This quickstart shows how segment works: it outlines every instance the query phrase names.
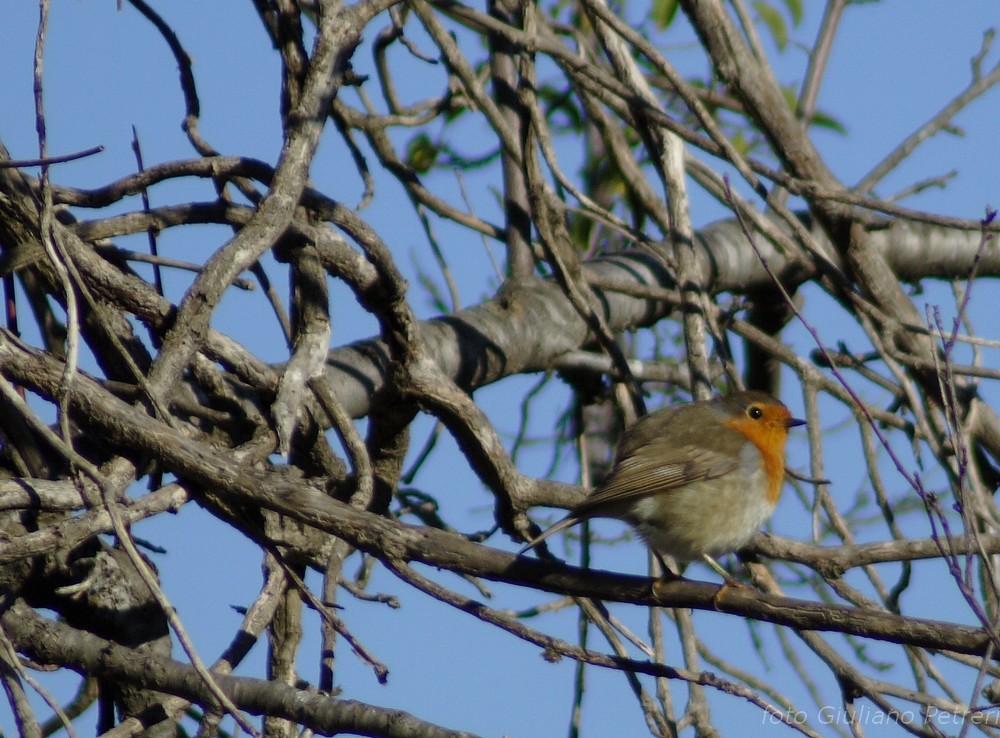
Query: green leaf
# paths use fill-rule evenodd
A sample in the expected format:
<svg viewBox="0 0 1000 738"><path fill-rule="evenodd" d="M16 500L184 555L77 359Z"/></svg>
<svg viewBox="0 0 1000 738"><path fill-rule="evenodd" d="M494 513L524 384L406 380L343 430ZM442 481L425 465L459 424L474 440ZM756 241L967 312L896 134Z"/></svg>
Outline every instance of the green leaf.
<svg viewBox="0 0 1000 738"><path fill-rule="evenodd" d="M437 313L444 315L453 312L452 308L445 300L441 290L429 274L425 271L417 264L418 281L428 294L428 304L431 309Z"/></svg>
<svg viewBox="0 0 1000 738"><path fill-rule="evenodd" d="M651 7L650 16L660 31L670 26L676 14L679 7L679 0L654 0Z"/></svg>
<svg viewBox="0 0 1000 738"><path fill-rule="evenodd" d="M419 174L423 174L430 170L434 165L440 150L438 146L431 141L430 137L427 134L421 133L412 138L407 147L407 161L410 167Z"/></svg>
<svg viewBox="0 0 1000 738"><path fill-rule="evenodd" d="M821 112L815 112L810 121L810 126L827 129L839 134L846 135L847 130L843 123L828 114Z"/></svg>
<svg viewBox="0 0 1000 738"><path fill-rule="evenodd" d="M446 123L450 123L456 120L462 115L469 111L469 106L464 99L457 100L453 98L450 103L444 111L444 119Z"/></svg>
<svg viewBox="0 0 1000 738"><path fill-rule="evenodd" d="M803 17L803 9L802 0L784 0L786 6L792 18L793 24L796 28L801 24Z"/></svg>
<svg viewBox="0 0 1000 738"><path fill-rule="evenodd" d="M729 137L731 143L736 151L741 155L747 155L751 149L751 144L742 133L737 132Z"/></svg>
<svg viewBox="0 0 1000 738"><path fill-rule="evenodd" d="M781 14L776 8L769 4L761 1L753 2L753 6L757 12L759 20L767 27L770 32L775 43L779 50L784 51L788 41L788 36L787 27Z"/></svg>
<svg viewBox="0 0 1000 738"><path fill-rule="evenodd" d="M798 93L796 89L790 86L785 85L781 85L780 90L790 110L795 111L798 109Z"/></svg>

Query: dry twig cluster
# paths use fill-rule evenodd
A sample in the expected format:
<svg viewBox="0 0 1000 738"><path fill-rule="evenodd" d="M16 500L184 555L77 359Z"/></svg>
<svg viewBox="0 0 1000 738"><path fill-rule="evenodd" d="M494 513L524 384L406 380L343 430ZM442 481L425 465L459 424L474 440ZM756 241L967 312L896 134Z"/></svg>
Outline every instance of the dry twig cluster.
<svg viewBox="0 0 1000 738"><path fill-rule="evenodd" d="M103 704L98 729L111 735L175 735L194 713L205 736L228 714L249 734L346 733L393 736L460 735L413 714L334 698L337 642L347 643L383 681L388 669L335 610L338 597L393 599L368 592L373 567L385 567L402 583L558 657L623 672L652 734L712 733L721 700L746 700L768 718L811 736L829 729L813 705L799 705L768 675L729 661L698 626L702 610L771 623L787 664L819 705L833 693L841 732L864 733L865 710L875 709L915 735L936 735L933 714L957 714L966 727L997 733L998 603L1000 416L985 400L1000 372L987 358L998 344L974 335L967 306L985 278L1000 274L994 226L919 212L872 195L890 171L1000 80L1000 67L984 69L989 44L974 58L971 84L853 187L838 181L810 140L819 83L846 2L830 1L794 106L776 82L743 1L681 0L680 10L697 35L715 82L694 85L650 37L600 0L548 7L491 0L486 10L448 0L254 1L281 64L282 150L276 165L221 153L200 133L197 81L181 39L144 1L129 1L159 31L178 63L192 158L146 165L131 175L87 191L59 184L59 161L46 149L43 69L47 4L43 1L36 60L39 158L15 162L0 148L0 268L8 310L0 341L0 674L21 735L46 736L96 698ZM702 397L721 386L750 385L800 399L810 421L808 480L795 482L802 514L814 523L798 540L762 535L751 547L754 588L731 590L689 580L652 589L649 577L614 575L508 553L532 531L536 506L570 506L584 490L524 473L472 391L520 374L558 375L570 390L574 430L561 438L579 450L585 478L604 461L597 447L617 418L641 413L651 392ZM266 577L224 653L199 654L130 529L136 522L199 504L258 545ZM503 285L490 300L423 322L380 223L312 186L309 172L323 133L337 135L365 187L364 203L380 196L373 170L401 185L456 293L432 224L448 223L472 243L484 238L504 247ZM485 536L455 532L461 502L411 488L411 430L421 412L441 423L492 497L496 527ZM565 596L608 641L607 648L556 638L535 622L473 599L413 565ZM272 366L214 324L225 294L270 281L265 256L290 275L290 306L266 289L288 344L288 362ZM823 421L838 410L856 430L855 465L866 469L862 507L851 509L830 493ZM209 222L231 230L198 265L128 250L115 243L128 235L179 232ZM434 190L433 171L491 166L503 201L494 218ZM38 664L84 674L79 701L42 726L28 697ZM930 621L907 609L927 562L944 562L956 618ZM297 652L303 606L323 616L319 682L300 684ZM378 322L378 337L342 346L330 305L342 293ZM935 279L954 283L956 321L919 308L906 286ZM165 182L211 181L214 198L152 206L140 197ZM807 300L821 294L860 330L861 344L836 343ZM492 150L483 162L464 161L448 146L452 121L470 121ZM439 96L411 103L400 88L401 58L437 76ZM725 203L734 217L699 230L692 222L689 187ZM651 613L646 637L624 632L600 602L643 604ZM268 634L268 676L232 677L253 643ZM815 345L797 353L782 339L785 326L806 326ZM565 163L567 137L587 142L582 175ZM865 651L866 638L893 644L890 672ZM164 292L161 272L191 270L185 293ZM360 78L350 63L363 50L374 58L375 78ZM303 583L308 569L321 573L319 588ZM352 421L367 417L364 438Z"/></svg>

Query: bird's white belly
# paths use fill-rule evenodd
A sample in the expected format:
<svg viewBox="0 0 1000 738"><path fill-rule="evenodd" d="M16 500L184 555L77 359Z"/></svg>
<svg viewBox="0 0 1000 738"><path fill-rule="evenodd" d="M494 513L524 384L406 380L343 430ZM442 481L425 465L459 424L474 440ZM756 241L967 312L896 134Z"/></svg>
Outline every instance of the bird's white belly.
<svg viewBox="0 0 1000 738"><path fill-rule="evenodd" d="M715 479L690 483L684 487L639 499L632 505L628 520L651 547L682 562L698 559L704 554L715 556L736 550L746 544L773 512L774 506L768 499L766 471L757 463L756 468L748 477L739 472Z"/></svg>

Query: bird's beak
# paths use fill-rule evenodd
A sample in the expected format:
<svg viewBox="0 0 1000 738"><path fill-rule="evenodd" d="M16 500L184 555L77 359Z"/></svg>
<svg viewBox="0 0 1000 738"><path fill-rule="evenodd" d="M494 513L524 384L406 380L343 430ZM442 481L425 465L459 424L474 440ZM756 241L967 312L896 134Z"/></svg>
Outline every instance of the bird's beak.
<svg viewBox="0 0 1000 738"><path fill-rule="evenodd" d="M790 429L794 427L805 425L807 422L806 420L794 418L788 418L785 422L786 427Z"/></svg>

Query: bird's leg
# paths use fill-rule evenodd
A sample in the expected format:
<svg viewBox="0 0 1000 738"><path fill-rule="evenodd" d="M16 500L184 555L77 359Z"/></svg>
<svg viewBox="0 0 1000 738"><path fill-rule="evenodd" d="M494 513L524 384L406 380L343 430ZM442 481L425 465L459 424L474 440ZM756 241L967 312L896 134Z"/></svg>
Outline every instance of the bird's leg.
<svg viewBox="0 0 1000 738"><path fill-rule="evenodd" d="M652 585L652 590L655 596L659 590L673 582L683 580L682 576L676 572L674 568L662 554L655 549L649 548L657 565L652 567L655 573L659 575L654 581ZM652 566L653 562L650 562Z"/></svg>
<svg viewBox="0 0 1000 738"><path fill-rule="evenodd" d="M672 565L664 557L660 552L655 549L651 548L652 553L659 565L660 573L659 579L662 581L673 581L683 579L682 575L676 571Z"/></svg>
<svg viewBox="0 0 1000 738"><path fill-rule="evenodd" d="M724 587L744 588L744 585L733 578L730 573L721 566L714 558L707 554L702 554L703 560L717 573L724 579Z"/></svg>

